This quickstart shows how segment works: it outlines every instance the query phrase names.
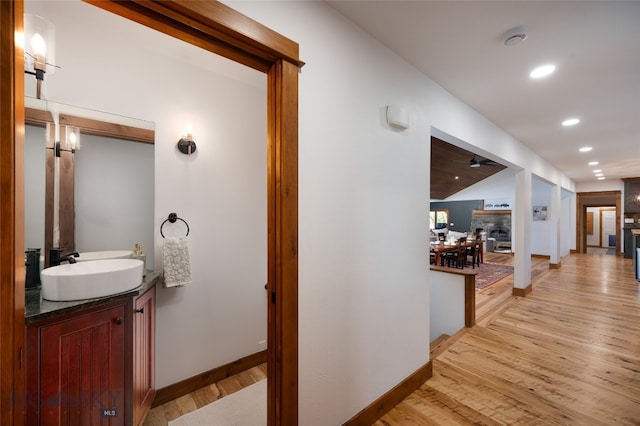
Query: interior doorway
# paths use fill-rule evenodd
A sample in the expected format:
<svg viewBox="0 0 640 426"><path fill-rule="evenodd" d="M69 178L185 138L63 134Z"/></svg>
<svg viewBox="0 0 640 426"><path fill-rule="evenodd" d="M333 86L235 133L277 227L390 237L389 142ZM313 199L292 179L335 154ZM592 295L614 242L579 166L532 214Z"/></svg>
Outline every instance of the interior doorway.
<svg viewBox="0 0 640 426"><path fill-rule="evenodd" d="M610 206L606 207L587 207L585 224L586 226L587 252L595 254L615 254L616 240L616 210L615 206Z"/></svg>
<svg viewBox="0 0 640 426"><path fill-rule="evenodd" d="M275 379L268 382L268 424L296 424L298 419L298 268L297 253L298 183L297 145L298 131L298 72L303 63L299 59L299 49L296 43L253 21L218 2L196 3L169 1L161 3L147 3L86 0L97 6L258 70L267 74L268 101L268 266L269 315L268 324L268 377ZM24 255L23 173L24 77L22 73L23 51L17 39L23 32L23 0L0 2L0 56L3 67L3 77L0 81L0 125L2 159L0 197L4 211L2 226L3 243L0 247L0 281L3 291L0 300L0 315L4 326L0 344L0 364L3 370L0 391L3 395L21 395L24 391L24 262L19 262ZM24 424L23 413L17 399L0 409L0 424Z"/></svg>
<svg viewBox="0 0 640 426"><path fill-rule="evenodd" d="M586 234L588 247L608 248L616 246L615 223L616 209L614 205L607 207L587 207Z"/></svg>
<svg viewBox="0 0 640 426"><path fill-rule="evenodd" d="M620 253L621 245L620 241L621 235L621 191L603 191L601 192L585 192L576 194L577 211L576 229L576 251L580 253L587 253L590 248L607 249L614 249L616 254Z"/></svg>

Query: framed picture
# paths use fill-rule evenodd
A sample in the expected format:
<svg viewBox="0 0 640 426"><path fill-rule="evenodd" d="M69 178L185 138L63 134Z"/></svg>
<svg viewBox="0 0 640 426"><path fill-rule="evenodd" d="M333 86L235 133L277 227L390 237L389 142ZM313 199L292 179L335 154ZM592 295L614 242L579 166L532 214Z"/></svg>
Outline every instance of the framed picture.
<svg viewBox="0 0 640 426"><path fill-rule="evenodd" d="M547 219L547 211L548 207L546 206L533 206L533 220L536 221L546 221Z"/></svg>

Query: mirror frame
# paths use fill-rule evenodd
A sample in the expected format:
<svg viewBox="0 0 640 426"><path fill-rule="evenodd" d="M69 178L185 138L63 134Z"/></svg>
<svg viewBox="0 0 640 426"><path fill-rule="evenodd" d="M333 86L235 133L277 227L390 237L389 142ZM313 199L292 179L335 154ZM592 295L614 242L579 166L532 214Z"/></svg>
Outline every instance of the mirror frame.
<svg viewBox="0 0 640 426"><path fill-rule="evenodd" d="M54 198L55 175L55 159L54 155L55 125L53 117L50 112L32 108L25 108L25 124L29 124L37 126L48 126L45 154L45 201L44 210L45 214L44 221L44 245L42 248L42 254L44 257L44 265L49 265L49 248L53 247Z"/></svg>
<svg viewBox="0 0 640 426"><path fill-rule="evenodd" d="M179 0L156 2L122 2L111 0L85 0L89 3L260 71L267 73L268 97L267 101L268 229L268 366L267 425L294 425L298 423L298 136L298 71L303 64L299 59L298 44L218 2L194 2ZM24 52L19 35L24 33L24 0L9 1L0 1L0 218L0 299L0 320L4 327L0 339L0 394L5 402L0 406L0 424L24 425L24 409L19 398L11 399L10 395L24 395L24 284L25 276L24 253Z"/></svg>

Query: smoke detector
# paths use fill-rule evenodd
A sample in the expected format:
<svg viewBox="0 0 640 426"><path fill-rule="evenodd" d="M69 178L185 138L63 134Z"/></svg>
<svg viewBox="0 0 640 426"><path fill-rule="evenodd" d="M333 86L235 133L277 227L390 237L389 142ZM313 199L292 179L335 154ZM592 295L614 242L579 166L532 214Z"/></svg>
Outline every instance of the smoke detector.
<svg viewBox="0 0 640 426"><path fill-rule="evenodd" d="M527 26L518 26L507 31L503 36L504 44L507 46L513 46L518 44L525 40L527 37L528 30Z"/></svg>

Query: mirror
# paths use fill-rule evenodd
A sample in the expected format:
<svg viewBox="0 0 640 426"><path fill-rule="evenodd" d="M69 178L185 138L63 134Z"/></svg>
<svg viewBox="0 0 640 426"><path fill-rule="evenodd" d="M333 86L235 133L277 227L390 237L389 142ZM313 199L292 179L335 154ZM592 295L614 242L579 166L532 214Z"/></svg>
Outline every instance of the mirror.
<svg viewBox="0 0 640 426"><path fill-rule="evenodd" d="M65 252L75 251L82 252L132 249L137 242L150 251L153 246L154 174L154 123L128 117L27 97L26 103L25 149L25 241L27 249L41 248L41 268L48 264L48 249L55 246L64 247ZM77 145L72 146L68 137L73 133L78 138ZM153 270L153 256L148 256L147 268Z"/></svg>

